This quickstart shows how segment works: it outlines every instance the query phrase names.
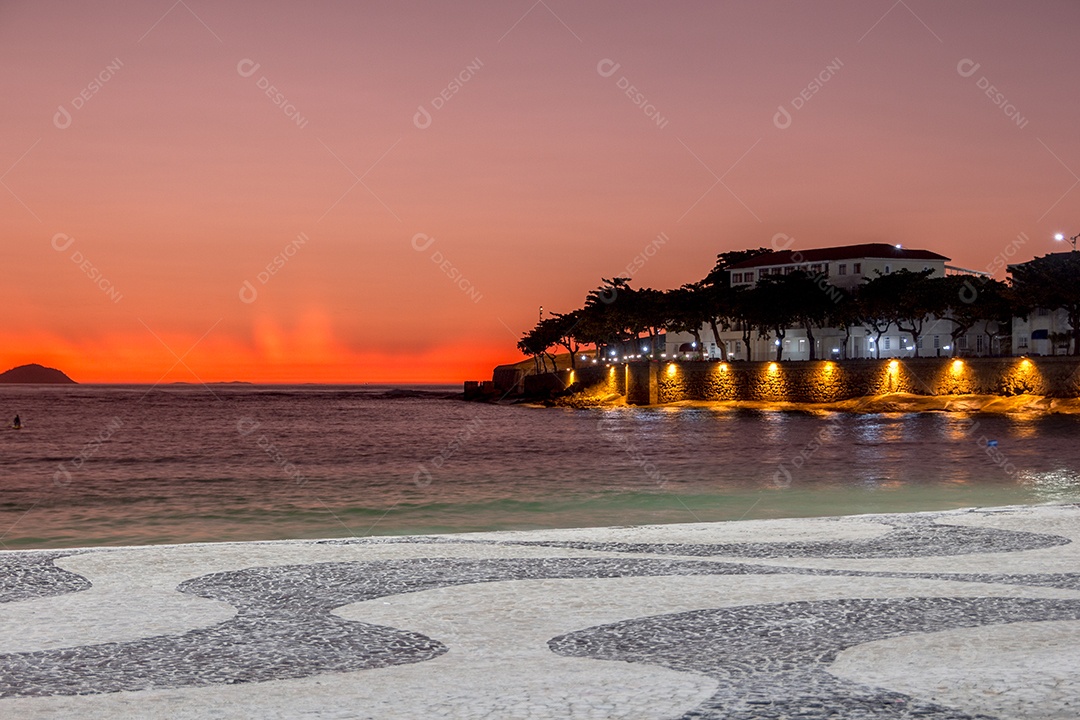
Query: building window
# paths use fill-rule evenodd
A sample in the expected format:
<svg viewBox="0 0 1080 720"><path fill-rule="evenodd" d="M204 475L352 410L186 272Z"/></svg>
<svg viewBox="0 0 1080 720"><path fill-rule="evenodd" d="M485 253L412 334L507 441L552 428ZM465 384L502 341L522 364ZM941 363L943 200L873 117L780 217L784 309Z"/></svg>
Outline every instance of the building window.
<svg viewBox="0 0 1080 720"><path fill-rule="evenodd" d="M854 263L853 266L853 273L857 275L862 273L861 272L861 263Z"/></svg>
<svg viewBox="0 0 1080 720"><path fill-rule="evenodd" d="M984 336L980 334L976 336L976 352L981 353L983 352L984 344Z"/></svg>
<svg viewBox="0 0 1080 720"><path fill-rule="evenodd" d="M890 349L890 345L891 345L889 337L885 337L883 340L883 349L888 350Z"/></svg>
<svg viewBox="0 0 1080 720"><path fill-rule="evenodd" d="M734 284L735 283L742 283L743 281L743 273L734 273L732 279Z"/></svg>
<svg viewBox="0 0 1080 720"><path fill-rule="evenodd" d="M917 341L916 345L919 350L923 349L923 337L920 336Z"/></svg>
<svg viewBox="0 0 1080 720"><path fill-rule="evenodd" d="M936 335L935 335L933 339L933 345L934 349L940 349L940 337Z"/></svg>
<svg viewBox="0 0 1080 720"><path fill-rule="evenodd" d="M846 275L847 271L847 265L845 264L839 264L838 267L838 275Z"/></svg>
<svg viewBox="0 0 1080 720"><path fill-rule="evenodd" d="M1028 342L1028 336L1020 336L1018 339L1018 347L1025 349L1029 347Z"/></svg>
<svg viewBox="0 0 1080 720"><path fill-rule="evenodd" d="M885 274L890 274L891 272L891 265L887 264L886 263L884 270Z"/></svg>

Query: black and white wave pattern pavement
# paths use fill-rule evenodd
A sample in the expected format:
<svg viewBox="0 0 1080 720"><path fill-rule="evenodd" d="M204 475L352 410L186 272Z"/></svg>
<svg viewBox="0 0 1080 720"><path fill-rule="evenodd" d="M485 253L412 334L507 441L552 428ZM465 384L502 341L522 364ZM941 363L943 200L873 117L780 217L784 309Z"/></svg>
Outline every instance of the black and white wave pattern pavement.
<svg viewBox="0 0 1080 720"><path fill-rule="evenodd" d="M1080 506L1049 506L943 513L403 538L0 553L0 717L657 718L1080 718Z"/></svg>

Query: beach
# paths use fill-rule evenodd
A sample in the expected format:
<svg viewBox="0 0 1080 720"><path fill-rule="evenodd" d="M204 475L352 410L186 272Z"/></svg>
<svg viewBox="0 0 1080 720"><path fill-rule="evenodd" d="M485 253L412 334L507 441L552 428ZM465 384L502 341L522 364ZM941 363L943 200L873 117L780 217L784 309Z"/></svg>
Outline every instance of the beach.
<svg viewBox="0 0 1080 720"><path fill-rule="evenodd" d="M0 552L5 622L0 630L0 714L6 717L159 718L245 717L416 718L779 718L783 717L1074 718L1080 698L1080 550L1080 505L1064 504L922 513L486 533Z"/></svg>

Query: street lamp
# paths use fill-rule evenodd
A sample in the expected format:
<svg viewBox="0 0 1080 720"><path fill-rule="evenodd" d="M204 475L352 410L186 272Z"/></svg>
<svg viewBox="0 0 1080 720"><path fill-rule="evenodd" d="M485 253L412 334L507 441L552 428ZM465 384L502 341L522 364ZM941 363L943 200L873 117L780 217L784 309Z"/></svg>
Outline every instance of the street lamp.
<svg viewBox="0 0 1080 720"><path fill-rule="evenodd" d="M1075 235L1067 238L1064 234L1059 232L1054 237L1058 242L1068 240L1072 245L1074 253L1077 251L1077 241L1079 237L1080 239L1080 234Z"/></svg>

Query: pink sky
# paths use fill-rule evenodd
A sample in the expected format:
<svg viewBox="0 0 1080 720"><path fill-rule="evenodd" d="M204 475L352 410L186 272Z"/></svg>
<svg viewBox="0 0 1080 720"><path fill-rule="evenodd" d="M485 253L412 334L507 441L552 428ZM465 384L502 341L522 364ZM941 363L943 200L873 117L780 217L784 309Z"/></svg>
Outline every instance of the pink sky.
<svg viewBox="0 0 1080 720"><path fill-rule="evenodd" d="M358 3L60 2L38 0L0 4L0 89L0 204L5 236L0 248L7 300L0 329L0 365L51 362L81 381L453 381L487 376L492 365L517 358L513 344L536 321L537 309L572 311L602 278L617 275L661 232L669 239L632 278L634 286L671 287L702 278L721 251L765 245L782 232L800 248L881 240L934 249L965 268L984 269L1010 246L1020 260L1055 250L1054 231L1080 232L1080 145L1075 38L1080 6L1073 2L767 2L590 2ZM258 275L283 252L286 260L262 283ZM252 303L239 297L246 280L257 292ZM422 105L431 119L423 129L413 121ZM632 84L645 103L625 94Z"/></svg>

